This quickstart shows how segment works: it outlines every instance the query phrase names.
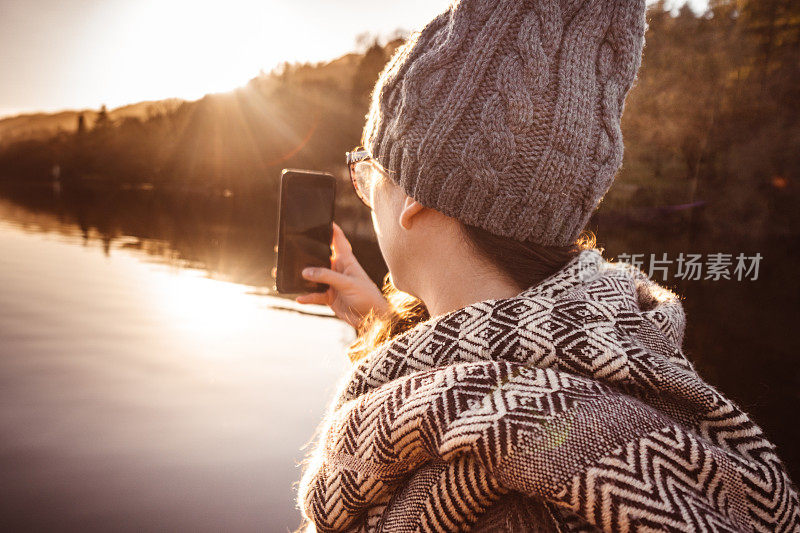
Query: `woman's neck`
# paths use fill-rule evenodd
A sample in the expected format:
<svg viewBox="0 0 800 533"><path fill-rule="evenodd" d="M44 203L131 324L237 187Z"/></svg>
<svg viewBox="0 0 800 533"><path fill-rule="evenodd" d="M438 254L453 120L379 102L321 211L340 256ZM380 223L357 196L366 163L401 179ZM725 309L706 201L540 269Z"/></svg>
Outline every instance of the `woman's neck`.
<svg viewBox="0 0 800 533"><path fill-rule="evenodd" d="M420 298L424 303L431 317L438 317L480 301L491 299L500 299L515 296L525 290L498 273L488 269L462 268L449 268L447 272L443 272L438 276L430 276L427 285L421 292Z"/></svg>

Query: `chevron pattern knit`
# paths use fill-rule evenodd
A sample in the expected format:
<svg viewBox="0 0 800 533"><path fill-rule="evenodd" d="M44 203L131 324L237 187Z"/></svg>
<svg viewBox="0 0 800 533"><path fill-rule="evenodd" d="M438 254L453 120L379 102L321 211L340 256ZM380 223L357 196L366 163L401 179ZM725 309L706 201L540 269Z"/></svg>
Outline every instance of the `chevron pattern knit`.
<svg viewBox="0 0 800 533"><path fill-rule="evenodd" d="M611 185L622 162L623 144L620 123L625 99L640 66L645 32L645 0L457 0L396 52L376 84L362 140L410 197L447 215L504 236L545 245L567 245L573 243Z"/></svg>
<svg viewBox="0 0 800 533"><path fill-rule="evenodd" d="M800 531L799 496L773 446L746 413L699 377L681 350L686 315L678 297L634 268L605 260L600 249L585 250L549 279L510 298L482 301L426 321L388 341L357 363L342 384L323 423L320 440L306 467L298 496L305 516L317 531L451 531L467 529L495 502L510 492L545 500L565 531Z"/></svg>

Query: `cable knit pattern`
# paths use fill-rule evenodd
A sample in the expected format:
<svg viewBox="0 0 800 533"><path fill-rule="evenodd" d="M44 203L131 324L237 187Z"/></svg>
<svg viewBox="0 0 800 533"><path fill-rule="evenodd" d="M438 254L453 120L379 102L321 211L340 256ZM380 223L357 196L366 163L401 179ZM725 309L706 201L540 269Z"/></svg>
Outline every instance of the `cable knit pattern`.
<svg viewBox="0 0 800 533"><path fill-rule="evenodd" d="M390 177L417 201L467 223L477 225L497 234L547 245L565 245L573 243L610 187L622 161L623 148L620 122L625 100L640 66L645 28L645 0L459 0L399 48L382 73L374 89L362 142L390 172Z"/></svg>
<svg viewBox="0 0 800 533"><path fill-rule="evenodd" d="M459 531L494 520L484 514L507 514L509 498L518 494L544 505L561 531L725 531L800 532L800 509L797 491L773 445L744 411L701 378L681 350L686 317L678 296L628 265L606 261L598 249L586 250L551 277L513 297L481 301L424 322L382 344L355 365L342 382L322 426L320 439L305 469L298 494L303 513L318 532Z"/></svg>

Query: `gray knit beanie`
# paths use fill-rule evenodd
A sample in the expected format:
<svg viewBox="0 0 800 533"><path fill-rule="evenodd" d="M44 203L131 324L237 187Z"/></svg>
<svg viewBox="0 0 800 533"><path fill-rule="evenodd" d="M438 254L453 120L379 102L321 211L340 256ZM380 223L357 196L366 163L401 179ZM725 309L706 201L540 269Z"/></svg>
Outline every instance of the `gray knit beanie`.
<svg viewBox="0 0 800 533"><path fill-rule="evenodd" d="M625 98L640 67L645 29L645 0L455 0L448 9L411 36L389 61L374 89L362 142L410 197L449 216L500 235L544 245L568 245L575 241L611 184L622 162L623 147L620 123Z"/></svg>

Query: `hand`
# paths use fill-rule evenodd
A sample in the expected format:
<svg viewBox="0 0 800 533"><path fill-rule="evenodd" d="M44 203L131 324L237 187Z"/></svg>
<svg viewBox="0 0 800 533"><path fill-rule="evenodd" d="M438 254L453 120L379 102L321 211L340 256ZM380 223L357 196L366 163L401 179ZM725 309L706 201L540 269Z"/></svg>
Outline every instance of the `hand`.
<svg viewBox="0 0 800 533"><path fill-rule="evenodd" d="M310 274L306 274L308 268L303 271L303 277L314 282L327 283L329 287L326 292L307 293L294 298L299 303L308 303L328 305L339 318L356 328L366 314L373 308L379 314L387 314L389 306L381 291L363 269L352 252L352 248L342 229L334 221L333 226L333 255L331 261L332 269L321 267L310 267Z"/></svg>

